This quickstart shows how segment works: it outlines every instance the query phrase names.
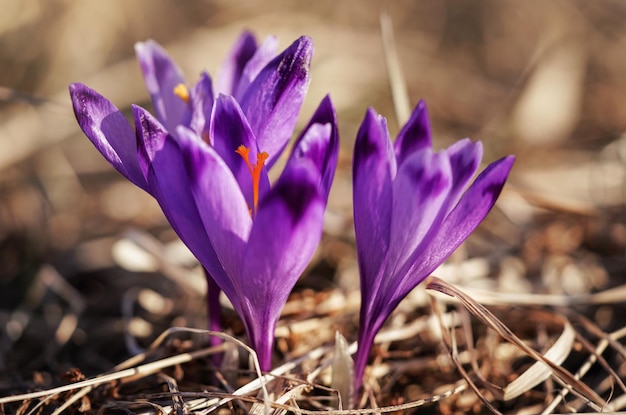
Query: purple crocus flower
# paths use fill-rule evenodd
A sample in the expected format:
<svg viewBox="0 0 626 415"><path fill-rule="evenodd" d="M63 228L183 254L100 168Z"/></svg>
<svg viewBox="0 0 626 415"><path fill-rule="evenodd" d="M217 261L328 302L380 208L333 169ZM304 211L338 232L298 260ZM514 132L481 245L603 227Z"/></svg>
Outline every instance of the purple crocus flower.
<svg viewBox="0 0 626 415"><path fill-rule="evenodd" d="M323 213L337 160L338 138L335 113L330 98L325 98L298 140L281 178L271 188L266 171L282 152L291 136L308 84L312 44L309 38L301 37L282 53L274 58L275 41L271 38L258 48L252 36L246 33L242 36L225 64L221 80L218 84L224 93L214 99L210 77L204 73L193 89L187 89L177 67L159 46L151 41L137 45L137 52L156 113L156 118L141 107L133 106L134 131L117 108L97 92L81 84L70 85L70 91L77 120L87 136L108 161L129 180L155 197L173 228L207 270L209 284L215 283L223 290L243 319L252 346L257 350L263 369L270 369L274 327L289 292L308 262L321 235Z"/></svg>
<svg viewBox="0 0 626 415"><path fill-rule="evenodd" d="M188 134L189 130L179 129L180 145L187 169L191 189L205 229L228 278L226 282L217 281L242 317L251 343L257 352L262 369L267 370L271 367L271 351L276 323L291 290L313 255L322 234L323 216L338 157L338 137L334 111L330 101L327 97L322 102L311 122L299 138L281 176L271 188L262 185L269 181L263 163L269 154L259 151L254 158L250 157L249 148L241 146L237 152L246 162L252 181L252 203L250 204L235 172L214 148ZM228 121L231 126L241 122L239 130L243 142L255 140L244 117L233 116ZM237 101L223 97L232 104Z"/></svg>
<svg viewBox="0 0 626 415"><path fill-rule="evenodd" d="M221 68L214 92L211 77L204 71L195 85L188 89L181 71L160 45L151 40L135 44L135 48L147 89L150 93L156 117L169 133L176 134L176 126L182 125L193 130L206 141L214 145L210 135L210 121L215 96L221 93L236 98L255 135L259 147L270 154L266 166L271 167L283 151L292 135L309 83L309 69L313 48L311 38L302 36L277 57L277 40L271 36L258 46L252 33L244 32L237 41Z"/></svg>
<svg viewBox="0 0 626 415"><path fill-rule="evenodd" d="M471 233L489 212L499 195L514 161L512 156L505 157L491 164L480 174L469 188L465 190L478 168L482 157L482 143L464 139L439 152L433 151L426 105L422 100L414 110L407 124L403 127L394 144L390 139L385 119L371 109L367 111L356 139L353 163L353 189L354 217L361 285L361 305L358 350L355 356L355 391L360 388L362 377L375 336L387 318L405 296L441 264Z"/></svg>

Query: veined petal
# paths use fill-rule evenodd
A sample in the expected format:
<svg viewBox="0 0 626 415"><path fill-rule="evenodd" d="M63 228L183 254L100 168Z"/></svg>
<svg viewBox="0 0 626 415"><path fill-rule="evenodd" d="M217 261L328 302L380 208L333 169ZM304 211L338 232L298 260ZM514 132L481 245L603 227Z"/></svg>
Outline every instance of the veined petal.
<svg viewBox="0 0 626 415"><path fill-rule="evenodd" d="M392 197L392 181L395 170L395 159L385 120L377 114L370 108L366 114L357 135L354 149L353 166L353 198L354 222L361 279L361 286L362 298L371 298L378 289L382 281L381 271L389 248L390 240Z"/></svg>
<svg viewBox="0 0 626 415"><path fill-rule="evenodd" d="M514 162L514 156L508 156L490 164L478 177L463 196L455 208L450 212L426 250L408 261L413 266L406 273L413 275L417 283L424 279L440 265L470 235L485 217L494 205L503 187ZM400 287L405 292L406 288Z"/></svg>
<svg viewBox="0 0 626 415"><path fill-rule="evenodd" d="M312 163L306 160L300 163L293 163L289 169L285 170L276 184L261 202L251 230L244 256L240 279L245 282L242 286L243 293L253 315L250 324L253 334L253 343L265 370L269 366L271 354L271 342L276 322L291 290L309 262L321 238L325 203L319 188L320 177Z"/></svg>
<svg viewBox="0 0 626 415"><path fill-rule="evenodd" d="M210 123L213 106L214 97L211 79L207 73L203 71L199 80L190 92L190 100L191 112L189 126L194 132L206 142L210 142Z"/></svg>
<svg viewBox="0 0 626 415"><path fill-rule="evenodd" d="M398 165L402 164L408 156L415 152L432 146L431 130L427 107L425 101L420 100L410 116L410 118L400 131L394 144L396 155Z"/></svg>
<svg viewBox="0 0 626 415"><path fill-rule="evenodd" d="M283 151L293 132L301 106L309 84L309 69L313 48L311 39L307 37L301 37L282 53L271 61L255 78L240 101L242 108L257 139L258 148L266 152L271 156L265 164L270 168Z"/></svg>
<svg viewBox="0 0 626 415"><path fill-rule="evenodd" d="M231 278L235 291L228 293L230 298L233 294L242 301L240 285L244 282L239 279L241 263L244 259L243 250L252 226L252 219L246 202L235 178L227 165L219 156L213 148L187 134L183 128L179 128L180 141L184 159L183 163L187 171L187 177L202 223L202 231L208 234L212 245L226 272Z"/></svg>
<svg viewBox="0 0 626 415"><path fill-rule="evenodd" d="M229 95L234 95L243 73L245 66L255 53L257 49L257 44L254 35L248 31L244 31L235 44L222 65L217 79L216 88L217 92Z"/></svg>
<svg viewBox="0 0 626 415"><path fill-rule="evenodd" d="M337 163L339 148L339 140L337 123L335 111L329 96L325 96L306 128L303 131L296 142L288 163L299 158L307 158L313 161L319 172L321 177L321 187L326 201L329 194Z"/></svg>
<svg viewBox="0 0 626 415"><path fill-rule="evenodd" d="M233 95L238 99L242 98L252 81L265 66L276 56L278 48L278 39L274 36L268 36L258 48L255 53L246 64L241 77Z"/></svg>
<svg viewBox="0 0 626 415"><path fill-rule="evenodd" d="M387 278L383 284L384 292L393 292L393 288L398 284L403 275L397 273L414 251L418 250L421 245L428 246L429 241L436 233L445 216L445 204L449 196L452 186L452 172L448 155L444 152L435 153L432 149L426 148L411 155L399 166L397 174L393 184L393 201L391 225L391 240L388 258Z"/></svg>
<svg viewBox="0 0 626 415"><path fill-rule="evenodd" d="M250 207L253 207L253 186L251 174L247 165L241 156L236 153L237 148L242 145L250 149L249 156L252 162L256 162L258 150L264 151L264 149L258 149L255 136L236 100L231 96L220 94L215 103L211 124L211 130L212 146L228 166L238 183ZM259 184L261 195L269 188L269 181L267 174L263 174Z"/></svg>
<svg viewBox="0 0 626 415"><path fill-rule="evenodd" d="M92 89L82 84L76 83L70 85L69 89L75 115L80 127L96 148L112 166L129 180L139 187L151 194L151 191L140 168L138 159L136 138L134 132L122 113L108 100Z"/></svg>
<svg viewBox="0 0 626 415"><path fill-rule="evenodd" d="M155 197L172 227L181 239L201 262L225 293L233 293L232 283L227 277L204 228L202 220L194 200L181 150L175 138L167 133L162 125L144 109L134 106L133 110L135 119L138 141L145 143L143 151L147 168L146 177Z"/></svg>
<svg viewBox="0 0 626 415"><path fill-rule="evenodd" d="M146 86L151 96L155 112L158 120L165 126L168 131L175 131L176 126L180 124L185 117L186 111L189 111L187 104L179 97L174 92L175 87L184 82L181 71L159 44L152 40L136 43L135 48L136 53L143 75Z"/></svg>

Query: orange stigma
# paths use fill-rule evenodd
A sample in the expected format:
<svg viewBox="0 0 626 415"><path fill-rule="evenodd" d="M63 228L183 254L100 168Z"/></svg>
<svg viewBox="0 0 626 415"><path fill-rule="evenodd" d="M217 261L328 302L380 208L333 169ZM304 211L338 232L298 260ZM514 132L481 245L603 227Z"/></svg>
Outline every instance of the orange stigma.
<svg viewBox="0 0 626 415"><path fill-rule="evenodd" d="M186 103L189 103L190 97L188 88L182 83L180 83L174 88L173 93Z"/></svg>
<svg viewBox="0 0 626 415"><path fill-rule="evenodd" d="M261 172L265 162L269 156L267 152L261 152L257 154L256 164L254 165L250 162L249 155L250 149L242 145L237 148L236 153L238 154L243 158L247 165L249 170L252 177L253 191L253 207L251 211L251 214L257 210L259 194L259 181L260 183Z"/></svg>

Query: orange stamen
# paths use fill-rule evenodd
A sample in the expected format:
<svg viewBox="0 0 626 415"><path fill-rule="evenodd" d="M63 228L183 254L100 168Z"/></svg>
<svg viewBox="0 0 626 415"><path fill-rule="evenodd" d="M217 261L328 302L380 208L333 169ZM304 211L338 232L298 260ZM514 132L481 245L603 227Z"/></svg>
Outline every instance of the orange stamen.
<svg viewBox="0 0 626 415"><path fill-rule="evenodd" d="M190 98L188 89L182 82L175 87L173 91L176 96L177 96L186 103L189 103Z"/></svg>
<svg viewBox="0 0 626 415"><path fill-rule="evenodd" d="M253 207L251 210L251 214L256 211L258 206L259 190L259 185L261 176L261 172L264 166L265 161L268 159L269 155L265 152L261 152L257 154L256 164L253 166L249 159L249 155L250 149L242 145L237 148L236 153L238 154L243 158L247 165L250 173L252 177L253 191Z"/></svg>

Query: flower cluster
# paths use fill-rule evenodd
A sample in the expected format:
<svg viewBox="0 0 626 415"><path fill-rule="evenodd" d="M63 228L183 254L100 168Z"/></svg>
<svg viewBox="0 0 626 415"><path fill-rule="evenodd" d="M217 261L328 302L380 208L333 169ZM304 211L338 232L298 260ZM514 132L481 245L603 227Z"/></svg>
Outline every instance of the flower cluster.
<svg viewBox="0 0 626 415"><path fill-rule="evenodd" d="M309 67L313 49L311 40L303 36L278 55L276 39L270 37L259 45L251 34L244 33L231 51L214 86L209 74L203 73L196 84L188 88L178 68L160 46L152 41L137 44L136 51L155 114L133 105L134 130L111 102L83 84L71 84L70 91L76 117L82 130L114 168L157 200L174 230L206 269L209 279L225 293L241 317L247 332L248 340L257 353L263 370L270 370L275 325L290 292L313 255L322 234L323 217L338 158L339 142L336 115L329 96L324 99L298 138L279 178L271 184L267 172L281 155L291 138L309 82ZM437 153L433 149L426 105L421 101L393 144L383 118L370 109L366 114L355 142L353 168L354 221L361 278L362 305L355 368L355 385L358 390L374 337L398 303L452 253L480 223L496 201L515 159L508 156L489 165L468 188L482 158L482 144L464 139Z"/></svg>
<svg viewBox="0 0 626 415"><path fill-rule="evenodd" d="M338 156L338 137L335 113L330 98L325 98L298 139L279 179L271 186L267 171L283 152L292 134L308 84L312 44L310 38L302 37L274 58L276 42L272 37L259 46L250 34L244 33L225 63L217 85L221 92L214 98L211 79L207 73L190 89L186 87L180 71L159 45L151 41L137 45L136 50L147 87L151 95L156 117L141 107L133 106L134 131L117 108L100 94L81 84L70 85L70 92L77 120L83 131L105 158L123 175L156 199L173 228L202 264L212 279L227 296L243 320L250 343L256 349L263 370L270 370L274 329L281 310L298 278L310 260L321 237L324 211Z"/></svg>

